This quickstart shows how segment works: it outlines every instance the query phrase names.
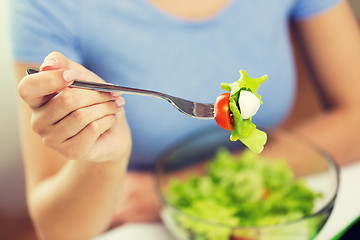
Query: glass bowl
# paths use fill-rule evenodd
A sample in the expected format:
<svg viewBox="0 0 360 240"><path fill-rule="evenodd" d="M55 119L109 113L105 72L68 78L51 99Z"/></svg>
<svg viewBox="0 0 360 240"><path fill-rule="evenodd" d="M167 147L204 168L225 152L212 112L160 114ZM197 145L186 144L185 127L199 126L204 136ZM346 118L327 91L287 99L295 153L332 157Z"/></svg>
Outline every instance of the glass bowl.
<svg viewBox="0 0 360 240"><path fill-rule="evenodd" d="M207 165L213 160L218 149L225 148L233 155L238 155L250 151L239 141L233 142L229 140L230 132L222 129L218 128L197 132L169 150L161 157L157 163L155 174L157 191L162 201L161 217L165 225L176 239L227 240L253 240L272 239L276 240L303 239L314 239L326 222L333 208L339 185L339 170L333 159L326 153L300 137L284 130L276 129L266 130L268 139L263 152L257 156L267 161L282 159L292 171L292 179L300 179L312 191L322 197L316 198L310 214L284 222L272 224L270 219L267 224L257 225L225 224L218 222L223 210L216 207L206 206L213 215L204 219L183 210L171 203L170 198L169 184L175 181L181 183L195 176L207 176ZM282 204L281 198L278 204ZM193 190L195 195L197 189ZM197 190L201 191L201 187Z"/></svg>

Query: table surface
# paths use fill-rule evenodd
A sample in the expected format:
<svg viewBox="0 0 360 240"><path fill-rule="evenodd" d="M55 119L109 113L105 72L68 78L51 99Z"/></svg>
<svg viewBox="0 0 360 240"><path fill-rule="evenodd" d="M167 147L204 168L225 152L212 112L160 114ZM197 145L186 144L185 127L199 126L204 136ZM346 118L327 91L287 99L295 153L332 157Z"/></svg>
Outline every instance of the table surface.
<svg viewBox="0 0 360 240"><path fill-rule="evenodd" d="M340 171L340 183L339 190L333 211L325 225L315 240L329 240L348 225L353 220L360 215L360 162L342 168ZM167 230L162 223L138 223L134 224L128 224L109 231L93 240L114 240L118 239L141 240L145 239L150 240L175 240Z"/></svg>

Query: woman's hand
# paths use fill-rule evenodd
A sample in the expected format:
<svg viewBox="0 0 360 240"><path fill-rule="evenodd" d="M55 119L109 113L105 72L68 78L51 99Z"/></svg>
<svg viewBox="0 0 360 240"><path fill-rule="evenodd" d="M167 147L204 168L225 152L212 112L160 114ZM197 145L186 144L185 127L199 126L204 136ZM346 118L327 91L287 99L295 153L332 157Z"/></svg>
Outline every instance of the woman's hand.
<svg viewBox="0 0 360 240"><path fill-rule="evenodd" d="M102 79L82 66L71 61L59 53L54 52L46 57L39 73L24 77L21 81L18 87L19 94L32 109L32 119L31 124L34 131L41 136L44 143L63 155L68 159L77 160L87 160L97 162L128 158L131 148L131 138L129 128L127 124L123 108L124 100L119 94L113 94L73 88L68 88L75 78L99 82L104 82Z"/></svg>
<svg viewBox="0 0 360 240"><path fill-rule="evenodd" d="M159 221L160 219L159 213L161 208L161 203L158 197L156 192L154 178L150 172L129 172L125 180L124 190L121 194L120 201L114 215L111 227L115 227L126 223L133 222L146 222Z"/></svg>

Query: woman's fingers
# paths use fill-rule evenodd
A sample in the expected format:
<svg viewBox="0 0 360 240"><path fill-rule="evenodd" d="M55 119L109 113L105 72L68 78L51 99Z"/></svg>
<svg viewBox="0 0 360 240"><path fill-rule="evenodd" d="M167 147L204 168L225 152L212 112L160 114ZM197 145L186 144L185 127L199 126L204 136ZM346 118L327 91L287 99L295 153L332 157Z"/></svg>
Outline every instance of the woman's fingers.
<svg viewBox="0 0 360 240"><path fill-rule="evenodd" d="M112 128L116 122L117 118L116 114L111 114L103 117L94 121L89 124L77 134L63 143L61 144L62 152L67 158L72 159L93 161L95 162L111 160L110 155L108 160L103 148L100 154L100 149L96 147L96 143L100 137ZM113 151L113 149L108 149L109 152Z"/></svg>
<svg viewBox="0 0 360 240"><path fill-rule="evenodd" d="M24 77L20 82L18 86L18 90L19 94L32 108L36 108L41 106L59 92L69 86L76 77L80 69L77 64L73 62L61 54L57 52L52 52L45 58L43 63L40 68L41 72ZM46 70L54 70L52 71L44 71Z"/></svg>
<svg viewBox="0 0 360 240"><path fill-rule="evenodd" d="M123 103L120 103L122 98L119 99L97 104L91 105L86 107L80 108L72 112L55 124L50 126L46 133L43 133L43 138L46 144L50 146L55 147L75 136L80 132L88 125L97 120L109 115L113 115L122 110Z"/></svg>
<svg viewBox="0 0 360 240"><path fill-rule="evenodd" d="M93 91L94 90L88 90L72 88L67 88L55 96L48 102L36 111L34 113L34 118L32 123L35 128L41 128L46 132L46 128L50 127L72 112L78 109L82 108L96 104L103 103L109 101L118 99L119 95L113 95L109 93ZM37 127L35 126L40 125Z"/></svg>
<svg viewBox="0 0 360 240"><path fill-rule="evenodd" d="M78 64L70 60L58 52L51 52L45 59L40 68L41 72L24 77L20 82L18 86L18 91L20 96L33 108L38 108L44 104L58 93L70 85L76 78L90 81L105 82L95 74Z"/></svg>
<svg viewBox="0 0 360 240"><path fill-rule="evenodd" d="M102 79L92 72L87 69L83 66L77 63L70 60L60 53L58 52L53 52L46 56L43 63L40 67L41 72L42 71L46 71L60 69L70 69L74 70L77 74L77 78L84 80L98 82L104 82Z"/></svg>
<svg viewBox="0 0 360 240"><path fill-rule="evenodd" d="M21 80L18 86L18 92L21 97L33 108L37 108L41 106L54 96L58 92L71 85L72 81L68 76L66 81L63 77L64 70L53 70L55 71L44 72L40 72L32 75L26 76ZM75 74L70 72L70 74L76 75Z"/></svg>
<svg viewBox="0 0 360 240"><path fill-rule="evenodd" d="M68 69L71 61L65 57L65 56L58 52L52 52L46 56L41 66L40 65L40 70L43 71L58 69Z"/></svg>

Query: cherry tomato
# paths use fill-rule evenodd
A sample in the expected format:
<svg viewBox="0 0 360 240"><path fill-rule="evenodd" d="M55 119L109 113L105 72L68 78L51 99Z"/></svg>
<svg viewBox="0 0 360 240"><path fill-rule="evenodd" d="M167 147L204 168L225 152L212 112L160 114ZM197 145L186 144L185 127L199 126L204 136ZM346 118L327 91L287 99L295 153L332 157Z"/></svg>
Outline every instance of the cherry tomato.
<svg viewBox="0 0 360 240"><path fill-rule="evenodd" d="M214 116L215 120L220 127L227 130L231 131L233 128L233 118L230 110L229 103L230 93L223 93L217 97L214 106Z"/></svg>

